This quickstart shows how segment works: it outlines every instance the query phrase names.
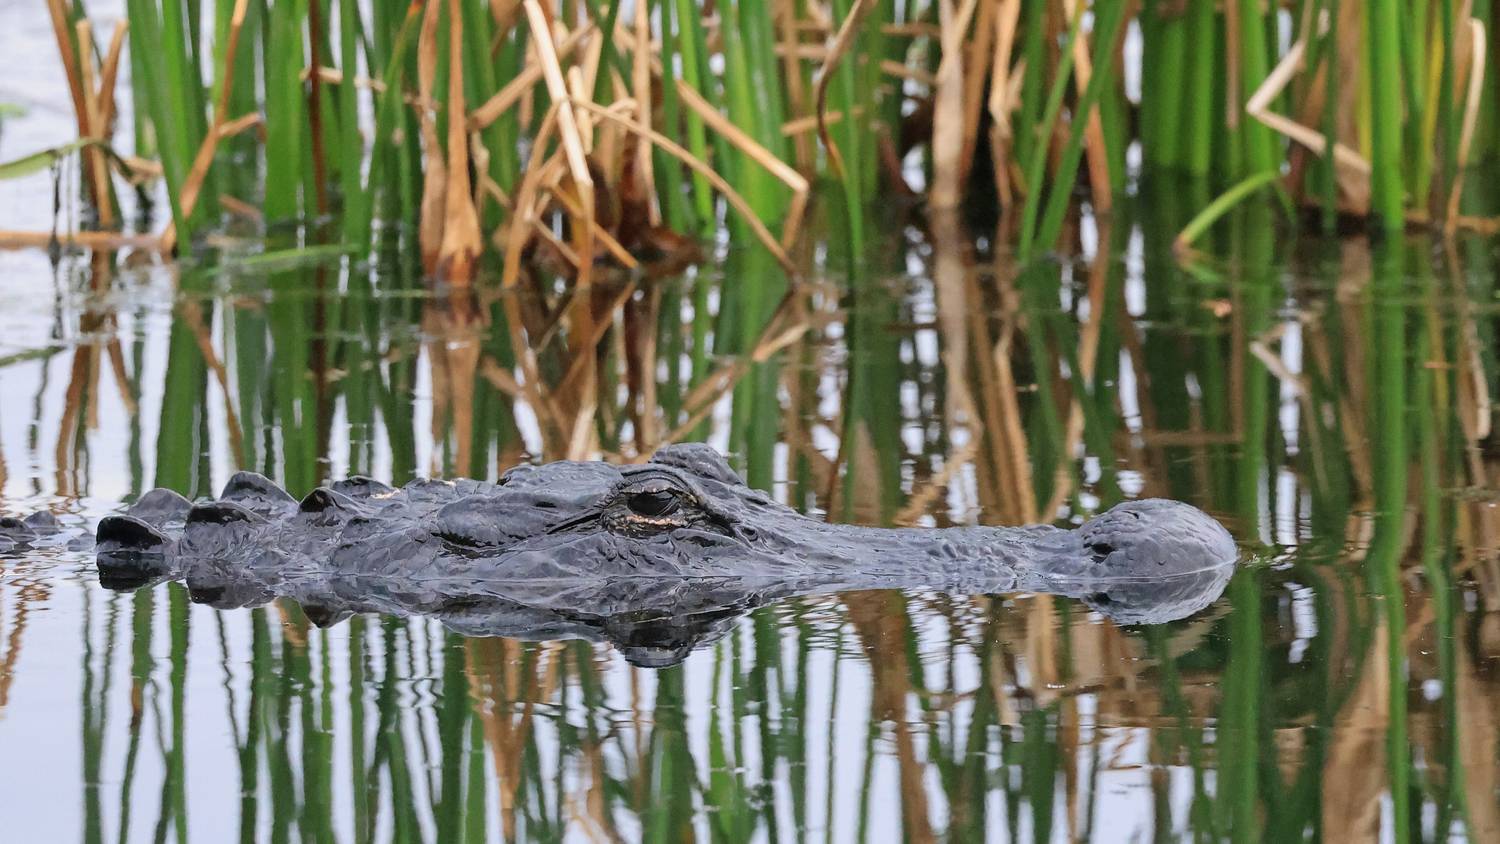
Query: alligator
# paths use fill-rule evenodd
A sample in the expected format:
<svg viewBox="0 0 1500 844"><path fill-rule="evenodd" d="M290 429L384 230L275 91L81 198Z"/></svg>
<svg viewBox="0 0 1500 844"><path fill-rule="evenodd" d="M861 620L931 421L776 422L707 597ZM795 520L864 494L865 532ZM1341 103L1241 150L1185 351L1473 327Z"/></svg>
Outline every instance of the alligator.
<svg viewBox="0 0 1500 844"><path fill-rule="evenodd" d="M122 513L101 519L94 538L99 580L107 588L127 591L174 579L185 584L193 600L220 608L246 607L290 597L320 626L366 612L432 617L464 635L609 641L633 664L659 667L678 663L694 648L720 637L745 611L784 599L870 589L927 590L967 595L1032 592L1071 596L1120 624L1156 624L1194 614L1219 597L1235 567L1238 551L1229 533L1212 517L1183 502L1149 499L1126 501L1077 526L882 528L834 524L801 514L746 485L717 451L701 443L663 446L648 463L561 462L513 467L498 482L419 480L398 488L361 476L321 486L299 500L258 473L236 473L218 498L195 503L168 489L152 490ZM64 541L57 520L41 515L0 523L0 539L23 546Z"/></svg>

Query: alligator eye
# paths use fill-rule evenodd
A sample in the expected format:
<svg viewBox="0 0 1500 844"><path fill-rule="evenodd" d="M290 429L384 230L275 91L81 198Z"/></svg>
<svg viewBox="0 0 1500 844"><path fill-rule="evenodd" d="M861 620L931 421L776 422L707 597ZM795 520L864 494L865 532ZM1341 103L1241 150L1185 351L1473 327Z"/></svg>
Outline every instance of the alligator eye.
<svg viewBox="0 0 1500 844"><path fill-rule="evenodd" d="M627 496L626 503L629 508L634 514L648 518L660 518L668 516L677 511L680 506L680 500L677 494L670 490L650 490L631 493Z"/></svg>

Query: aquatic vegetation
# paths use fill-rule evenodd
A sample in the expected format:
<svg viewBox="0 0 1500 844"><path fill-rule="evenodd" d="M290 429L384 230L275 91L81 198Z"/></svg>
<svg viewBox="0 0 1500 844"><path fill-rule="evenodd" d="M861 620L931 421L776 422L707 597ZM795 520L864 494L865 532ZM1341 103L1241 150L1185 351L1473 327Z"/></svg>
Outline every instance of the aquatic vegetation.
<svg viewBox="0 0 1500 844"><path fill-rule="evenodd" d="M1141 178L1200 181L1194 212L1240 200L1254 188L1271 188L1327 225L1347 215L1393 231L1409 223L1488 226L1486 204L1464 199L1465 172L1499 130L1489 50L1490 10L1451 0L1415 3L1294 0L1280 4L1099 0L932 0L928 2L712 0L413 2L129 1L126 17L102 49L89 27L87 0L48 0L81 137L121 147L113 100L127 94L134 100L134 157L165 180L172 215L159 246L200 239L238 217L271 227L304 226L308 243L337 237L358 256L383 248L387 240L415 246L427 277L466 285L487 266L511 287L536 263L585 287L598 268L635 268L649 256L679 252L725 223L739 240L756 240L788 271L814 184L821 202L840 202L854 254L893 210L881 197L924 197L931 210L964 207L1027 258L1058 247L1076 214L1106 214L1132 186L1131 148L1139 149ZM87 193L103 230L117 227L113 181L101 147L83 148ZM134 69L131 92L114 91L124 43Z"/></svg>

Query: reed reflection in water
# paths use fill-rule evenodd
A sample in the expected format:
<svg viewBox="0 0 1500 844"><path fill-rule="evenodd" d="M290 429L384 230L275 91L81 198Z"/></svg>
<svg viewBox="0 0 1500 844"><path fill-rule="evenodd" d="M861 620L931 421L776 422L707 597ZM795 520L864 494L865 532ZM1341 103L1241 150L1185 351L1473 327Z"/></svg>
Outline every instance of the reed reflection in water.
<svg viewBox="0 0 1500 844"><path fill-rule="evenodd" d="M1421 840L1500 837L1496 527L1490 395L1495 385L1494 266L1484 242L1278 243L1268 208L1249 208L1216 232L1215 261L1178 262L1171 197L1148 194L1136 222L1074 232L1078 259L1019 267L984 253L942 220L889 237L884 255L841 255L837 237L803 257L809 281L786 296L739 280L776 277L770 258L732 251L718 269L563 294L539 276L519 295L426 298L342 265L232 267L220 275L113 270L108 258L65 264L52 348L0 361L6 506L94 518L156 483L203 495L241 466L265 472L297 493L351 471L401 481L419 474L495 476L521 459L600 455L634 461L665 442L705 438L732 454L749 483L831 519L888 524L1016 523L1078 516L1132 496L1188 499L1227 521L1250 560L1210 609L1173 624L1122 629L1069 598L873 592L792 600L754 610L676 668L634 668L607 644L459 637L430 619L360 616L322 630L294 603L225 613L194 605L177 585L118 595L101 591L77 555L0 557L0 754L39 761L0 770L8 823L28 840L225 840L753 839L1054 839Z"/></svg>

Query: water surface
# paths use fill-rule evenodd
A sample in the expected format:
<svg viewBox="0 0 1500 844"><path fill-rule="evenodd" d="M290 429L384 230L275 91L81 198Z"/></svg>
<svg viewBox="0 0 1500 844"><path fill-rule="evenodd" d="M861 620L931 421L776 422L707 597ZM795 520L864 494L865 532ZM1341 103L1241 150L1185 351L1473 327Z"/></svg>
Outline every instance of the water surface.
<svg viewBox="0 0 1500 844"><path fill-rule="evenodd" d="M545 297L424 295L398 262L323 261L258 264L228 254L214 270L108 258L11 253L0 287L6 330L0 357L0 508L13 515L44 508L85 525L156 484L210 495L239 467L261 470L298 493L353 471L400 482L416 475L493 477L517 462L583 453L627 460L670 438L708 439L776 498L835 520L875 524L1067 523L1130 496L1179 497L1219 516L1242 544L1243 564L1222 597L1196 615L1166 625L1121 628L1079 602L1052 596L869 592L790 601L753 610L673 668L635 668L608 644L461 637L429 619L362 616L321 630L292 602L225 612L194 604L177 584L124 593L101 589L87 555L37 552L0 556L0 794L8 840L667 840L1289 840L1492 840L1499 835L1495 487L1489 396L1495 383L1493 264L1488 244L1287 239L1260 208L1217 231L1211 259L1182 266L1167 246L1181 222L1159 208L1102 230L1087 222L1076 258L1025 269L917 226L894 230L881 253L850 262L833 248L806 256L808 293L777 312L779 280L769 259L733 250L686 274L607 288L594 299L606 331L580 382L568 376L582 342L571 320L548 333ZM531 371L549 409L539 413L523 389ZM512 345L508 319L547 342ZM716 373L738 376L730 389L694 389Z"/></svg>

